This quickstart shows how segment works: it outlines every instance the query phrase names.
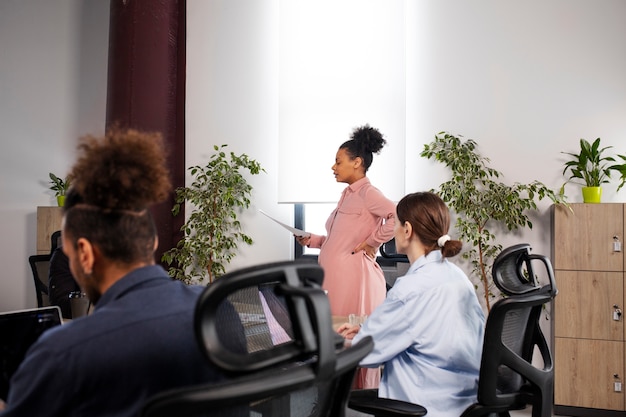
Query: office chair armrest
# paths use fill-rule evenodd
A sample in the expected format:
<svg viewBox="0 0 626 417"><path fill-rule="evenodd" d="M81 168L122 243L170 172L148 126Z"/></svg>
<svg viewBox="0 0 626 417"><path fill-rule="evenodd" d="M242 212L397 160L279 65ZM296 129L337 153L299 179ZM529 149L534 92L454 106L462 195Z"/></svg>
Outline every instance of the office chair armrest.
<svg viewBox="0 0 626 417"><path fill-rule="evenodd" d="M406 402L404 401L378 397L378 389L364 389L362 390L353 390L350 395L348 406L351 409L380 417L416 416L422 416L426 415L427 411L424 407L417 404Z"/></svg>

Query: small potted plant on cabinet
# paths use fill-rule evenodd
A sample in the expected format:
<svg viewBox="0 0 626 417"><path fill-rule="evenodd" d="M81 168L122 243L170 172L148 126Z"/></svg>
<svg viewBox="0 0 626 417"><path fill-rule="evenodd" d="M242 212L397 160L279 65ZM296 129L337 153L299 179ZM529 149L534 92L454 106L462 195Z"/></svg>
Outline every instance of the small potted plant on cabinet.
<svg viewBox="0 0 626 417"><path fill-rule="evenodd" d="M609 182L611 171L616 170L615 166L611 166L609 162L616 162L613 157L605 154L605 151L612 146L600 147L600 138L597 138L591 145L587 140L580 138L580 153L561 152L572 157L572 159L566 162L563 174L564 176L569 170L570 176L561 188L560 193L564 195L564 188L566 183L576 180L580 180L583 184L582 191L584 203L600 203L602 194L602 184Z"/></svg>
<svg viewBox="0 0 626 417"><path fill-rule="evenodd" d="M69 176L64 177L66 178L61 178L52 173L49 173L50 181L50 185L49 189L55 192L55 196L57 200L58 207L63 207L66 193L70 186L70 180Z"/></svg>

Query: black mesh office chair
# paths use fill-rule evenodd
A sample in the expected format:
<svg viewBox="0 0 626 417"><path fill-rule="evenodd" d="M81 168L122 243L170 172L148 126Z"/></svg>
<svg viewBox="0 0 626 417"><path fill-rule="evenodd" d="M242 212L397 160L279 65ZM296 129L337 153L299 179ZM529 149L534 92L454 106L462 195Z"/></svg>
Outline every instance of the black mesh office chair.
<svg viewBox="0 0 626 417"><path fill-rule="evenodd" d="M37 304L39 308L49 305L49 291L48 287L49 265L52 254L61 244L61 231L56 231L51 234L51 250L49 254L30 255L28 260L32 272L36 294Z"/></svg>
<svg viewBox="0 0 626 417"><path fill-rule="evenodd" d="M37 302L37 306L40 308L49 305L48 293L48 285L47 283L48 279L49 267L51 255L49 254L41 254L39 255L33 255L29 256L28 261L32 272L36 294Z"/></svg>
<svg viewBox="0 0 626 417"><path fill-rule="evenodd" d="M333 329L328 299L320 287L324 273L317 263L290 262L261 265L226 274L208 286L197 303L195 321L197 339L208 360L227 374L227 381L177 389L158 394L148 401L142 413L143 417L188 416L343 416L349 392L359 361L371 351L373 343L370 337L349 348L343 347L343 341ZM223 313L233 306L237 314L228 316Z"/></svg>
<svg viewBox="0 0 626 417"><path fill-rule="evenodd" d="M57 248L62 246L62 240L61 230L57 230L51 234L51 255Z"/></svg>
<svg viewBox="0 0 626 417"><path fill-rule="evenodd" d="M397 278L404 275L410 267L407 255L398 253L396 249L395 238L392 239L382 244L379 249L380 256L377 261L383 270L385 277L387 291L389 291L394 284Z"/></svg>
<svg viewBox="0 0 626 417"><path fill-rule="evenodd" d="M530 245L524 243L512 246L502 251L495 260L492 271L494 282L506 297L493 305L487 320L478 392L478 402L467 409L463 417L484 416L494 412L501 416L509 416L509 410L522 409L531 404L533 417L548 417L552 415L554 373L552 356L547 342L539 324L545 305L553 300L557 293L557 289L550 260L546 256L530 254ZM541 358L541 366L533 366L533 355L536 348ZM538 265L541 266L540 271L533 267Z"/></svg>
<svg viewBox="0 0 626 417"><path fill-rule="evenodd" d="M509 416L509 410L520 410L531 404L533 417L550 417L552 412L554 371L552 358L548 345L539 325L544 305L550 302L558 293L550 260L543 255L531 255L529 244L518 244L503 250L495 260L492 270L494 282L506 297L493 305L487 318L479 379L477 401L465 410L461 417L471 417L491 415ZM349 402L350 408L377 416L419 416L419 410L403 403L398 406L391 399L382 404L373 390L354 391ZM533 354L536 347L541 357L541 365L533 366ZM535 269L536 264L543 267L539 270Z"/></svg>
<svg viewBox="0 0 626 417"><path fill-rule="evenodd" d="M382 257L388 259L393 260L396 262L408 263L409 261L407 255L403 254L397 252L395 242L395 238L392 239L384 243L380 246L379 251Z"/></svg>

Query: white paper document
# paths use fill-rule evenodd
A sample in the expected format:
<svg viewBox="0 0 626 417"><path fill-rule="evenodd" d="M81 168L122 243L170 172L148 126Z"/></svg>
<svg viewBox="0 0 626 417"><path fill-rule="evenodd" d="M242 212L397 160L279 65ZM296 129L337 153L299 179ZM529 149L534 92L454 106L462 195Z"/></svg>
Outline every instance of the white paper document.
<svg viewBox="0 0 626 417"><path fill-rule="evenodd" d="M259 209L260 214L261 213L272 220L280 225L289 231L293 234L300 237L309 237L311 234L302 230L295 228L281 222Z"/></svg>

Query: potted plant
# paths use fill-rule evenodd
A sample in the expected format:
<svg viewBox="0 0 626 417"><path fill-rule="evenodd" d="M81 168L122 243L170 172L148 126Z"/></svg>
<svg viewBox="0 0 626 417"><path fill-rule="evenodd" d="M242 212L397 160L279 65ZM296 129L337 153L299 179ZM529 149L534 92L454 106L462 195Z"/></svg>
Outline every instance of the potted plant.
<svg viewBox="0 0 626 417"><path fill-rule="evenodd" d="M471 267L470 279L474 280L477 290L480 282L486 309L490 310L491 300L499 296L491 278L491 266L495 257L502 251L502 245L497 243L493 230L503 230L514 231L521 227L533 228L526 211L537 209L536 201L548 198L553 202L566 204L564 196L553 191L538 180L526 185L518 183L509 185L496 181L503 174L487 165L488 159L481 156L477 151L477 143L471 139L464 141L459 137L441 131L430 144L426 144L420 155L444 164L451 170L451 179L441 184L438 193L454 212L456 217L455 226L459 239L469 246L460 256L469 262Z"/></svg>
<svg viewBox="0 0 626 417"><path fill-rule="evenodd" d="M612 156L604 154L607 149L612 148L609 146L600 148L600 138L597 138L591 145L587 140L580 138L580 149L579 153L561 152L572 157L572 159L566 162L563 172L564 176L569 170L570 176L561 188L560 193L564 195L564 188L567 183L576 180L581 180L583 186L582 191L584 203L601 203L602 190L601 185L609 182L611 171L615 169L608 163L616 161Z"/></svg>
<svg viewBox="0 0 626 417"><path fill-rule="evenodd" d="M63 207L66 193L70 186L70 180L69 176L64 177L66 178L61 178L50 172L49 175L50 181L50 185L49 189L55 192L55 196L57 200L58 207Z"/></svg>
<svg viewBox="0 0 626 417"><path fill-rule="evenodd" d="M225 267L235 255L238 243L253 244L252 238L243 232L237 215L240 211L249 207L252 187L246 180L242 171L246 170L253 175L259 174L263 170L258 162L249 158L246 154L236 155L231 151L229 157L222 149L228 145L214 146L215 152L204 166L189 167L193 180L190 186L177 188L175 203L172 209L173 216L179 215L185 202L191 209L191 214L180 229L183 235L177 246L165 252L161 259L170 266L168 273L174 278L187 283L202 283L208 279L209 283L225 272Z"/></svg>

